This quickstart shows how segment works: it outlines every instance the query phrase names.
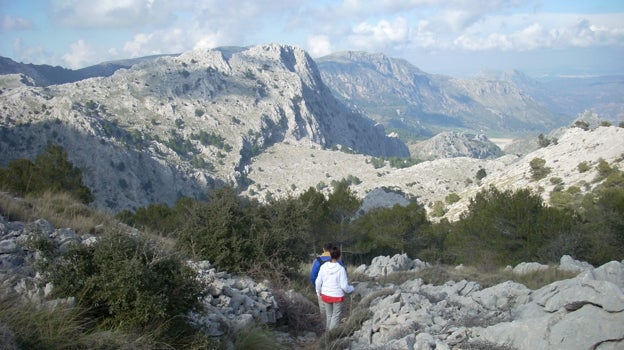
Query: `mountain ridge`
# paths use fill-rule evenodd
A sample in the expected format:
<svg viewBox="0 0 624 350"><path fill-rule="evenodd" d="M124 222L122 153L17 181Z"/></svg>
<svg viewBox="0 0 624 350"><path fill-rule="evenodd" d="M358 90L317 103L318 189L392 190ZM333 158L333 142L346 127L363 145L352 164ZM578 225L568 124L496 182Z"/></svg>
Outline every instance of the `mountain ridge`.
<svg viewBox="0 0 624 350"><path fill-rule="evenodd" d="M269 44L245 48L231 47L212 50L205 49L142 60L107 77L95 77L70 83L38 87L25 84L23 74L0 75L0 164L5 165L12 159L33 157L51 140L67 149L69 159L82 170L86 185L90 187L96 199L94 206L112 211L131 210L157 202L171 205L182 196L202 198L208 190L225 185L236 186L244 195L261 200L299 194L312 186L329 193L331 182L355 177L362 182L353 186L354 193L361 199L376 188L384 188L422 202L428 209L451 193L460 194L462 200L446 209L449 217L458 217L467 199L485 183L504 186L514 183L551 189L554 185L546 180L535 183L527 180L532 157L547 157L549 166L560 161L548 157L543 148L531 148L532 153L501 156L483 134L458 133L444 134L429 140L433 151L420 144L417 151L438 152L438 156L422 156L423 162L402 169L392 168L388 158L410 156L407 146L397 136L389 136L381 124L365 117L336 98L323 80L323 72L303 49L285 45ZM574 145L555 142L545 149L571 155L570 160L585 158L584 152L595 158L602 157L612 164L621 166L622 159L596 146L607 142L622 147L621 134L608 132L599 127L576 136L597 135L604 138L591 144ZM551 175L566 180L574 171L575 163ZM396 62L379 54L381 63L388 65L387 73L391 78L397 70L391 67ZM409 70L426 81L432 76L416 70ZM475 176L480 169L489 174L482 180ZM568 125L559 133L579 132ZM450 158L437 159L443 150ZM508 171L516 169L511 181ZM483 98L492 98L485 89Z"/></svg>
<svg viewBox="0 0 624 350"><path fill-rule="evenodd" d="M417 135L430 136L441 131L463 130L475 133L518 135L540 133L565 124L569 120L543 106L530 95L522 91L513 80L499 78L495 79L485 76L470 78L456 78L425 73L405 60L392 58L383 55L363 52L341 52L322 57L317 60L323 79L330 88L347 103L387 126L402 127Z"/></svg>
<svg viewBox="0 0 624 350"><path fill-rule="evenodd" d="M93 189L97 206L113 210L132 209L158 200L170 204L181 196L200 196L212 187L221 185L248 186L246 179L250 158L276 143L291 143L313 148L335 148L381 156L409 156L408 148L396 137L388 137L382 127L345 107L324 86L313 60L302 49L273 44L231 51L231 55L218 50L196 50L174 56L142 61L127 69L118 70L109 77L97 77L65 84L34 87L20 84L21 76L4 74L0 98L4 109L2 116L1 165L19 157L32 158L49 140L59 143L68 151L70 159L83 169L88 187Z"/></svg>

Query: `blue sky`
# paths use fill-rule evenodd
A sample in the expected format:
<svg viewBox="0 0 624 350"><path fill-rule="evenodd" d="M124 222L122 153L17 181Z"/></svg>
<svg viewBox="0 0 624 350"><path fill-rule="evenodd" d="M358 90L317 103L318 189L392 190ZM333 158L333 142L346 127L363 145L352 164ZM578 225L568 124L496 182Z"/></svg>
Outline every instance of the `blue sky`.
<svg viewBox="0 0 624 350"><path fill-rule="evenodd" d="M58 65L70 68L80 68L105 61L223 46L247 46L272 42L301 46L315 58L343 50L353 50L384 53L388 56L405 59L426 72L458 76L471 76L483 70L518 69L532 76L624 74L624 1L618 0L389 0L366 1L362 0L320 1L296 0L66 0L0 0L0 55L25 63Z"/></svg>

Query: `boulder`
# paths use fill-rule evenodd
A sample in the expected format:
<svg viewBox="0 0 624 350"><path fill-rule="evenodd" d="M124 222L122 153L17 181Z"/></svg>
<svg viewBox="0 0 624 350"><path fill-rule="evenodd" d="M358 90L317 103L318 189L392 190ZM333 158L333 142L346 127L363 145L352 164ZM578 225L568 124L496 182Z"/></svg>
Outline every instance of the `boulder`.
<svg viewBox="0 0 624 350"><path fill-rule="evenodd" d="M594 267L589 263L573 259L570 255L565 255L560 258L560 261L558 269L563 271L570 272L581 272L588 271Z"/></svg>

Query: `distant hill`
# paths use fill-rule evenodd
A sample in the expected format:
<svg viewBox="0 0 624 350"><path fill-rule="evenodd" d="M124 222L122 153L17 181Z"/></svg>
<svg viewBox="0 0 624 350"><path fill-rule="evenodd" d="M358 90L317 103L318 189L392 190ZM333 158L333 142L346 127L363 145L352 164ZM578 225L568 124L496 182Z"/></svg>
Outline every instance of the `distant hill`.
<svg viewBox="0 0 624 350"><path fill-rule="evenodd" d="M604 113L607 120L624 120L624 77L604 77L589 79L555 78L543 81L532 79L517 71L483 73L473 78L455 78L447 76L427 74L403 59L391 58L383 54L362 52L342 52L316 59L323 79L333 92L352 108L362 112L405 137L429 137L442 131L464 131L478 134L514 136L520 137L545 133L552 129L567 125L586 109L593 109L600 113Z"/></svg>
<svg viewBox="0 0 624 350"><path fill-rule="evenodd" d="M484 79L508 81L513 83L539 103L554 112L568 116L577 116L587 111L597 113L603 121L609 121L616 124L624 120L624 75L604 76L568 76L531 78L516 70L500 72L486 71L480 73L478 77Z"/></svg>
<svg viewBox="0 0 624 350"><path fill-rule="evenodd" d="M341 52L317 59L323 79L336 95L348 104L393 129L404 129L416 135L430 136L441 131L469 131L475 133L498 134L536 134L563 124L562 117L541 106L511 82L500 80L480 79L458 79L446 76L428 74L420 70L405 60L391 58L384 55L361 52Z"/></svg>
<svg viewBox="0 0 624 350"><path fill-rule="evenodd" d="M94 77L106 77L110 76L120 69L124 68L128 68L140 62L153 60L163 55L151 56L138 58L106 62L76 70L69 69L58 66L42 65L18 63L8 58L0 56L0 75L11 74L23 74L31 78L34 82L35 86L46 86L60 84L70 83Z"/></svg>

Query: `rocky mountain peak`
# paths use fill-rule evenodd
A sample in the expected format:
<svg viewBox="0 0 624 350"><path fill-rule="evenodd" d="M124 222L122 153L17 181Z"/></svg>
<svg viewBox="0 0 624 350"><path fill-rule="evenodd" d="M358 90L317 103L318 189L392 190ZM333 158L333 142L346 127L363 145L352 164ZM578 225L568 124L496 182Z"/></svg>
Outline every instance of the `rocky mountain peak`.
<svg viewBox="0 0 624 350"><path fill-rule="evenodd" d="M268 44L249 48L225 48L213 50L196 50L173 56L164 56L136 63L127 69L119 69L112 76L95 78L41 88L5 83L0 100L7 118L0 120L4 135L0 143L2 165L16 158L32 158L50 139L67 149L70 160L84 170L85 180L96 196L96 205L114 210L133 208L153 202L171 203L182 195L194 196L222 183L244 185L252 159L276 143L286 143L314 148L333 148L377 156L409 156L408 148L397 137L388 137L382 127L339 102L323 83L315 63L304 50L291 46Z"/></svg>

